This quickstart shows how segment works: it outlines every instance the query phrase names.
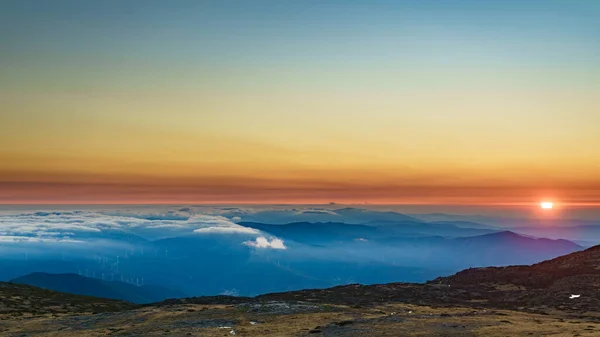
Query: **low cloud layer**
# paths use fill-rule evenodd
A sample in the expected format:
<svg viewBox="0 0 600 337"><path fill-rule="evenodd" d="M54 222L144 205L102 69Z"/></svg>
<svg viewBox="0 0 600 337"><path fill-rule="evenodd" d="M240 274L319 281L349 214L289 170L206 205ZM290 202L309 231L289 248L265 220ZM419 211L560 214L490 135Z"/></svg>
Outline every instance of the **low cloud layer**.
<svg viewBox="0 0 600 337"><path fill-rule="evenodd" d="M182 214L178 212L169 211L160 213L128 211L124 212L84 211L80 210L69 212L52 211L20 213L8 213L0 214L0 242L41 242L77 242L81 240L92 239L107 233L129 233L150 240L182 235L199 234L228 234L239 233L253 235L260 235L261 231L251 228L242 226L223 216L200 214Z"/></svg>
<svg viewBox="0 0 600 337"><path fill-rule="evenodd" d="M267 248L283 250L287 248L282 240L277 238L271 238L271 242L270 240L263 236L259 236L261 237L257 237L254 241L248 241L244 242L245 245L256 248Z"/></svg>
<svg viewBox="0 0 600 337"><path fill-rule="evenodd" d="M201 228L194 230L195 233L233 233L256 234L261 233L255 229L237 225L235 226L217 226Z"/></svg>
<svg viewBox="0 0 600 337"><path fill-rule="evenodd" d="M49 243L53 242L72 243L79 243L83 241L74 240L67 238L50 238L38 237L20 236L10 235L8 236L0 235L0 243Z"/></svg>

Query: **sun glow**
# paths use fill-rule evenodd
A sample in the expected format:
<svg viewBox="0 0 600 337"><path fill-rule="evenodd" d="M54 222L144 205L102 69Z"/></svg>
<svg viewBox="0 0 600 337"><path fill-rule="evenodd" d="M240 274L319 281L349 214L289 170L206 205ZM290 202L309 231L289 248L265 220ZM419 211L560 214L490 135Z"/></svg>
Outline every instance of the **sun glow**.
<svg viewBox="0 0 600 337"><path fill-rule="evenodd" d="M552 209L554 205L553 206L553 202L549 202L545 201L540 203L540 207L543 209Z"/></svg>

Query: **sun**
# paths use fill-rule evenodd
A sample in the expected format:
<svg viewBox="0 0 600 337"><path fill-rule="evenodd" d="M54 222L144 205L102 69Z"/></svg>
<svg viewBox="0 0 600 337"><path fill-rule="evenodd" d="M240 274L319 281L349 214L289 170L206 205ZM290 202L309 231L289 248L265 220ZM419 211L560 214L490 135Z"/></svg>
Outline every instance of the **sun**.
<svg viewBox="0 0 600 337"><path fill-rule="evenodd" d="M540 207L543 209L552 209L554 205L553 206L553 202L545 201L544 201L540 203Z"/></svg>

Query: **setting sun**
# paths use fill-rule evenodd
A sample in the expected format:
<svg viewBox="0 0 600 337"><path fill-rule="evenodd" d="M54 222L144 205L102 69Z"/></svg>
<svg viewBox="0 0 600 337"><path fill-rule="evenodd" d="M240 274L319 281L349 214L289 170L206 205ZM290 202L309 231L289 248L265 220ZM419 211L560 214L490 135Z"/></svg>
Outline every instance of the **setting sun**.
<svg viewBox="0 0 600 337"><path fill-rule="evenodd" d="M553 207L553 202L541 202L540 205L541 208L544 209L552 209Z"/></svg>

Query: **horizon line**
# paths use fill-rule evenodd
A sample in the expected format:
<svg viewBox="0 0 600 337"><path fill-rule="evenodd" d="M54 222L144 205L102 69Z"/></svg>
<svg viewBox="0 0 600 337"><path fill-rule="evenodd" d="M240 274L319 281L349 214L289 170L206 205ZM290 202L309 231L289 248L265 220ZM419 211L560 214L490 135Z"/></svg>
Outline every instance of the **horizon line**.
<svg viewBox="0 0 600 337"><path fill-rule="evenodd" d="M112 205L152 206L162 205L169 206L185 205L186 206L218 206L235 205L260 206L264 205L277 206L286 206L290 205L305 206L406 206L424 206L428 205L435 206L462 206L517 207L533 207L540 204L541 201L519 202L486 202L476 203L454 202L359 202L355 203L335 202L268 202L231 201L225 202L221 201L211 202L156 202L152 201L138 202L49 202L42 201L32 202L16 202L0 203L0 206L32 206L41 205L45 206L60 205L87 205L91 206ZM554 201L554 206L559 208L566 207L600 207L600 202L558 202Z"/></svg>

